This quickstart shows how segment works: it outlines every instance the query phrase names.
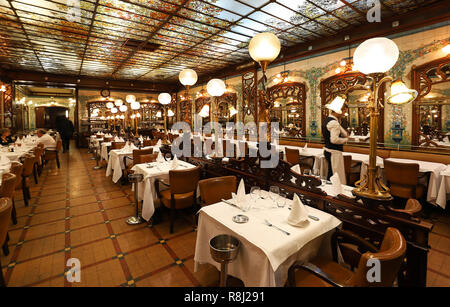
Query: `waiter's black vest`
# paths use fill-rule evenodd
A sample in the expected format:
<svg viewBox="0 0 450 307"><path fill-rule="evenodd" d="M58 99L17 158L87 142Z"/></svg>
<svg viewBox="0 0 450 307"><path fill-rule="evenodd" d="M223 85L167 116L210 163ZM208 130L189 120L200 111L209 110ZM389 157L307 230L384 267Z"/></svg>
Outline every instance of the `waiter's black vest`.
<svg viewBox="0 0 450 307"><path fill-rule="evenodd" d="M341 144L335 144L331 143L331 138L330 140L331 135L329 130L327 128L328 123L336 119L331 117L327 117L324 122L322 127L322 131L325 143L325 147L329 149L343 151L343 145Z"/></svg>

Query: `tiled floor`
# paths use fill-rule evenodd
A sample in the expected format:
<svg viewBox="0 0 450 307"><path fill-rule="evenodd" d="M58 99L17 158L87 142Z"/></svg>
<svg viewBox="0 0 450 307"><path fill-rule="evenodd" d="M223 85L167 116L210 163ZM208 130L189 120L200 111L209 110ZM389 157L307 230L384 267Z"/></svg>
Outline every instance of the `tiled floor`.
<svg viewBox="0 0 450 307"><path fill-rule="evenodd" d="M130 187L112 183L111 179L105 177L105 170L92 170L95 164L85 150L72 149L70 154L62 154L61 169L57 169L54 162L48 165L39 180L39 184L32 187L31 191L32 199L29 207L24 207L20 192L17 192L18 225L10 225L10 255L5 257L1 252L2 267L8 286L209 286L218 284L218 271L211 266L202 266L199 272L194 273L194 253L196 236L192 218L180 216L177 220L174 234L170 236L167 218L153 227L146 224L135 226L128 226L124 219L134 214L133 199ZM430 238L431 250L429 257L428 286L450 286L450 219L448 215L436 217L436 224ZM69 283L64 275L69 268L65 265L70 258L78 258L81 263L81 283Z"/></svg>

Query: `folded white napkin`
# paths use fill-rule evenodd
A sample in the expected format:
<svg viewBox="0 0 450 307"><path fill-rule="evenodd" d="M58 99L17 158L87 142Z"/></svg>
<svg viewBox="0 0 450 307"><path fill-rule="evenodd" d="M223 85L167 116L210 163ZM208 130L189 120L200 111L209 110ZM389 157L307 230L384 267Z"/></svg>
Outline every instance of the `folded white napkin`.
<svg viewBox="0 0 450 307"><path fill-rule="evenodd" d="M237 193L232 193L233 200L235 200L235 204L239 206L241 206L242 203L246 201L245 197L246 195L245 188L245 184L243 179L242 178L238 187Z"/></svg>
<svg viewBox="0 0 450 307"><path fill-rule="evenodd" d="M171 169L173 170L177 169L179 162L177 157L176 154L173 160L172 159Z"/></svg>
<svg viewBox="0 0 450 307"><path fill-rule="evenodd" d="M338 173L335 173L330 179L331 182L334 190L336 194L337 195L342 193L342 186L340 178Z"/></svg>
<svg viewBox="0 0 450 307"><path fill-rule="evenodd" d="M299 165L298 164L294 166L291 168L292 171L296 173L301 174L301 169Z"/></svg>
<svg viewBox="0 0 450 307"><path fill-rule="evenodd" d="M350 135L352 137L356 136L355 135L353 130Z"/></svg>
<svg viewBox="0 0 450 307"><path fill-rule="evenodd" d="M447 135L443 140L445 143L450 143L449 138Z"/></svg>
<svg viewBox="0 0 450 307"><path fill-rule="evenodd" d="M161 146L162 144L161 138L160 141L159 139L156 145L157 146Z"/></svg>
<svg viewBox="0 0 450 307"><path fill-rule="evenodd" d="M139 139L139 140L142 144L144 141L143 137L141 136Z"/></svg>
<svg viewBox="0 0 450 307"><path fill-rule="evenodd" d="M139 149L133 144L135 143L130 143L129 148L132 150Z"/></svg>
<svg viewBox="0 0 450 307"><path fill-rule="evenodd" d="M294 196L293 202L291 208L291 212L288 217L288 224L292 225L293 226L303 226L308 219L308 213L304 205L300 200L296 193Z"/></svg>

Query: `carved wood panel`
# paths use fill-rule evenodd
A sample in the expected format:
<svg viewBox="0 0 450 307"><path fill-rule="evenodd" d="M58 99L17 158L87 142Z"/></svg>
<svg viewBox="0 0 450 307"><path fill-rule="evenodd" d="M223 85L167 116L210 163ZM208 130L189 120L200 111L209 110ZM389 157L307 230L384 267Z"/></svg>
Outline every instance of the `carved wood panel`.
<svg viewBox="0 0 450 307"><path fill-rule="evenodd" d="M242 75L242 97L243 97L241 114L242 112L243 116L242 119L244 123L247 116L253 116L255 123L258 117L257 96L257 74L256 70L249 72Z"/></svg>

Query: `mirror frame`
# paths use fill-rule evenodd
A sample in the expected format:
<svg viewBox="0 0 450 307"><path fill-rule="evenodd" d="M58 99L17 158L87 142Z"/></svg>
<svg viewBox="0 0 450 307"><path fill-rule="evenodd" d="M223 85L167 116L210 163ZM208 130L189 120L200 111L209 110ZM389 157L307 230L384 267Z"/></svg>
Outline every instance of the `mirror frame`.
<svg viewBox="0 0 450 307"><path fill-rule="evenodd" d="M363 73L354 71L339 74L328 77L320 82L320 87L322 124L329 115L328 109L324 106L339 94L345 94L352 90L356 85L363 85L367 83L368 79ZM384 108L380 108L380 120L378 130L378 143L384 143ZM380 90L379 101L385 106L384 96L385 86L381 86ZM384 74L377 75L377 79L383 78ZM354 144L367 145L366 143L355 142Z"/></svg>
<svg viewBox="0 0 450 307"><path fill-rule="evenodd" d="M448 82L450 83L450 79L441 71L441 67L450 63L450 54L448 56L431 61L423 64L419 66L413 66L411 73L412 87L418 91L418 98L413 102L412 127L412 145L416 146L420 146L420 141L419 143L420 135L420 113L421 99L430 93L433 85ZM436 69L436 74L442 77L442 81L434 82L427 77L427 72L432 69Z"/></svg>
<svg viewBox="0 0 450 307"><path fill-rule="evenodd" d="M274 104L275 100L282 98L286 99L289 98L293 98L297 100L297 103L293 103L289 105L296 105L300 106L300 118L302 119L301 132L303 138L306 137L306 87L305 83L297 82L283 82L274 85L268 89L268 93L270 101ZM287 137L291 140L293 138ZM274 108L272 107L271 112Z"/></svg>

